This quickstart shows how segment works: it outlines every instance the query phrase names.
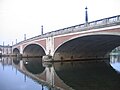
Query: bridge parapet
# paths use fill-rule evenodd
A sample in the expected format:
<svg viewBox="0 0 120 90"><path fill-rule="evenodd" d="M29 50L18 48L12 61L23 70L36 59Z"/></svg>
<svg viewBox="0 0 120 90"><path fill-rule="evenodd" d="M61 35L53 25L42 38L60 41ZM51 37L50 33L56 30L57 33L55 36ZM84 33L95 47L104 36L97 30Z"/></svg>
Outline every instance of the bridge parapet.
<svg viewBox="0 0 120 90"><path fill-rule="evenodd" d="M99 28L105 27L114 26L119 24L120 26L120 15L115 16L111 17L98 20L90 22L77 25L65 28L50 32L47 33L42 36L42 37L46 37L55 36L57 35L70 33L84 31L82 30L87 30Z"/></svg>
<svg viewBox="0 0 120 90"><path fill-rule="evenodd" d="M15 46L19 44L22 44L23 43L32 41L44 38L55 36L64 34L78 32L88 30L100 28L108 27L118 25L120 25L120 15L115 16L106 18L105 18L98 20L90 22L77 25L65 28L53 31L45 33L46 34L39 35L28 39L20 42L16 44L15 45Z"/></svg>

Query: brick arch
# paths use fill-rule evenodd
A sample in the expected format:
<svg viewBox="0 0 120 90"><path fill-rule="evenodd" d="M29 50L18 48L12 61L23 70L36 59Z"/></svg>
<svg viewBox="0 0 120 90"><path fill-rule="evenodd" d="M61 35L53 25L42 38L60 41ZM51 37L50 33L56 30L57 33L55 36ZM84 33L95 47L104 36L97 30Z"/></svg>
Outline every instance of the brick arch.
<svg viewBox="0 0 120 90"><path fill-rule="evenodd" d="M33 57L35 57L38 56L36 57L40 56L44 56L46 54L44 48L41 48L43 47L38 44L33 43L26 45L23 49L23 56L27 57L25 56Z"/></svg>
<svg viewBox="0 0 120 90"><path fill-rule="evenodd" d="M84 31L81 33L70 34L66 35L62 35L54 37L54 53L58 47L64 43L68 41L76 38L79 37L90 35L94 35L99 34L97 35L101 34L114 35L120 35L120 28L115 28L113 29L109 29L105 30L107 29L100 31L102 30L97 29L99 30L94 30L90 31L92 30L88 31Z"/></svg>
<svg viewBox="0 0 120 90"><path fill-rule="evenodd" d="M14 53L12 54L20 54L20 50L18 48L14 48L12 52Z"/></svg>
<svg viewBox="0 0 120 90"><path fill-rule="evenodd" d="M115 34L111 32L106 32L108 33L98 33L79 35L70 39L69 39L66 41L65 41L62 43L55 49L54 54L53 56L57 59L56 57L59 57L59 61L61 57L69 58L69 59L73 57L76 57L77 55L77 58L83 57L81 58L87 58L85 57L89 58L104 57L107 52L109 52L116 47L120 45L120 36L119 32L118 34ZM105 38L105 39L103 38L104 36ZM96 50L94 49L95 47L96 49ZM73 53L74 55L74 56L72 55ZM97 38L98 40L95 39ZM87 55L84 54L86 53ZM98 52L99 50L99 54ZM105 46L106 45L108 46ZM58 54L60 55L57 55Z"/></svg>
<svg viewBox="0 0 120 90"><path fill-rule="evenodd" d="M46 48L44 46L37 42L32 43L24 44L22 46L23 52L24 50L28 45L35 44L40 46L40 48L41 46L43 50L46 51Z"/></svg>

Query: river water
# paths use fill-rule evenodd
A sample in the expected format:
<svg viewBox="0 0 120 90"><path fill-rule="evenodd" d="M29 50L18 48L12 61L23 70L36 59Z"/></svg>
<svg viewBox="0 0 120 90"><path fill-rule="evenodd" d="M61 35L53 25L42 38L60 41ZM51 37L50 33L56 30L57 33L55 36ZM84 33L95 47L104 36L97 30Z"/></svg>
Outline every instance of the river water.
<svg viewBox="0 0 120 90"><path fill-rule="evenodd" d="M110 62L110 64L107 60L99 61L78 61L72 62L74 61L68 62L58 62L54 63L44 62L44 64L40 58L24 58L21 60L20 60L16 58L9 58L11 57L1 58L0 61L0 90L120 90L120 57L118 56L112 56Z"/></svg>

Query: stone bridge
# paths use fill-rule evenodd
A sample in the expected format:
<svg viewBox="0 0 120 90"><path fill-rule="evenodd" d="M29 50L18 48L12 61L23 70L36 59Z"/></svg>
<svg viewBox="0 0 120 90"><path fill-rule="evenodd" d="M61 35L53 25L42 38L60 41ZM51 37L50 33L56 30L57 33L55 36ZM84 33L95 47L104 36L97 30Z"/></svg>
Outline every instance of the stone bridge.
<svg viewBox="0 0 120 90"><path fill-rule="evenodd" d="M115 48L119 46L120 46L120 15L115 16L106 18L105 18L98 20L81 24L69 27L54 31L50 32L37 36L31 38L20 42L12 46L13 55L22 54L23 57L29 56L30 57L34 57L39 56L41 57L46 55L50 55L52 56L54 60L70 60L87 59L106 58L108 57L110 52Z"/></svg>

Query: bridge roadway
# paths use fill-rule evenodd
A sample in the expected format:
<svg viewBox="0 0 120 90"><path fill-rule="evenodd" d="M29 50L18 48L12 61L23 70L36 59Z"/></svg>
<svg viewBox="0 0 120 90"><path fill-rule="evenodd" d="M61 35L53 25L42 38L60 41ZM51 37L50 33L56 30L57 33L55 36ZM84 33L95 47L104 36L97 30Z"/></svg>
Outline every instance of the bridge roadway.
<svg viewBox="0 0 120 90"><path fill-rule="evenodd" d="M42 35L36 36L26 40L20 42L12 46L12 50L14 55L18 54L22 54L23 57L27 57L28 56L33 57L40 56L51 55L54 61L55 60L67 60L90 59L103 58L107 58L109 57L109 53L115 48L119 46L120 46L120 15L118 15L116 16L110 17L86 23L73 26L50 32L46 33Z"/></svg>

